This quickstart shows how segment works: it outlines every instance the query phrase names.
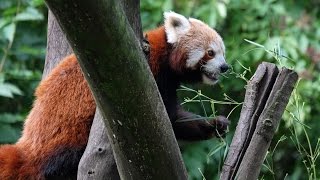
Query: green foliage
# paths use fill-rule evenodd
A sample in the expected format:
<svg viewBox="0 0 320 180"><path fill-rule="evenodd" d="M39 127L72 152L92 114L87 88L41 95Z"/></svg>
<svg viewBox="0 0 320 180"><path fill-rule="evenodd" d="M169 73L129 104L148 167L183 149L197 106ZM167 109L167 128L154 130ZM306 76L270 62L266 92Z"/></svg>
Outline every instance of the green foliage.
<svg viewBox="0 0 320 180"><path fill-rule="evenodd" d="M162 11L173 10L182 14L200 19L217 29L224 39L227 51L227 60L232 66L233 71L226 75L216 87L203 86L182 86L179 95L184 108L201 115L209 117L221 114L228 116L232 123L229 133L225 139L215 139L197 143L182 145L183 156L191 179L218 179L220 170L239 117L240 103L243 101L246 81L250 78L257 66L262 60L276 63L281 66L290 67L300 73L301 79L295 90L294 95L290 102L268 154L262 170L261 179L315 179L320 177L319 165L319 139L320 135L317 129L320 125L318 118L320 114L320 21L319 2L315 0L278 1L272 0L181 0L177 1L169 0L158 1L148 0L141 0L141 14L143 27L146 31L162 24L163 20ZM31 107L33 99L33 93L41 77L44 61L46 30L46 9L42 0L0 0L0 46L2 50L0 54L0 143L11 143L16 141L20 134L22 122Z"/></svg>
<svg viewBox="0 0 320 180"><path fill-rule="evenodd" d="M320 18L318 1L306 1L300 0L296 1L254 0L230 0L218 1L205 0L201 1L171 1L172 9L187 16L192 16L200 19L217 29L224 39L227 51L227 60L233 66L233 71L220 81L218 87L213 88L203 87L191 87L202 89L201 93L213 99L224 99L223 93L226 93L237 102L243 102L246 81L250 78L259 63L263 60L276 63L281 66L289 67L299 72L301 79L294 93L299 96L304 106L299 106L299 121L293 121L291 112L296 112L297 107L290 103L285 114L273 143L262 171L261 179L314 179L319 177L319 163L314 157L318 149L318 139L320 135L316 128L320 123L317 119L320 111L320 78L319 74L320 68ZM209 154L209 149L214 148L218 142L208 141L183 148L185 162L190 174L190 179L218 179L220 163L209 164L204 156ZM152 21L143 21L145 28L152 28L158 25L162 20L161 12L164 8L165 2L152 5L157 13L148 9L150 5L142 0L142 9L144 17ZM185 108L205 116L204 109L211 114L210 103L187 103ZM216 104L215 110L220 114L228 115L235 106ZM230 116L232 124L228 138L232 136L239 114L239 107ZM187 100L195 96L184 92L179 95ZM224 156L212 157L213 162ZM290 139L298 140L298 144Z"/></svg>
<svg viewBox="0 0 320 180"><path fill-rule="evenodd" d="M45 18L46 10L42 1L36 0L20 0L16 1L8 0L2 0L0 3L0 46L2 50L0 52L0 132L0 143L13 143L20 137L22 122L31 107L33 99L32 95L41 77L44 61L46 29L46 23Z"/></svg>

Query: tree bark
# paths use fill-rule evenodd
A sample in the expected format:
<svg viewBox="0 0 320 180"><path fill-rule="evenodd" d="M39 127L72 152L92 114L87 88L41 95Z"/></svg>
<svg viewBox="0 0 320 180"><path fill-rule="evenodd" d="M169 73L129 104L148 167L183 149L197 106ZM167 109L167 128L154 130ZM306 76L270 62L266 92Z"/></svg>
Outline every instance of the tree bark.
<svg viewBox="0 0 320 180"><path fill-rule="evenodd" d="M51 11L49 9L48 16L48 21L47 42L47 47L45 65L43 73L42 78L45 78L50 72L63 58L72 53L72 50L65 36L55 18Z"/></svg>
<svg viewBox="0 0 320 180"><path fill-rule="evenodd" d="M131 28L133 29L134 33L139 40L141 41L143 37L142 30L141 20L140 13L140 0L120 0L124 9L124 11L125 13Z"/></svg>
<svg viewBox="0 0 320 180"><path fill-rule="evenodd" d="M77 179L82 180L92 179L95 180L119 180L120 178L115 161L112 150L111 145L107 136L106 128L105 127L103 118L98 108L97 108L92 126L90 132L88 143L85 151L80 161L78 169L78 174Z"/></svg>
<svg viewBox="0 0 320 180"><path fill-rule="evenodd" d="M109 141L107 137L107 130L104 124L104 120L101 114L97 108L90 133L88 143L84 153L80 161L78 168L78 179L88 179L101 180L105 179L116 180L120 179L120 178L112 152L112 148ZM122 4L127 17L130 24L137 38L141 41L142 39L142 34L140 14L139 7L140 9L140 2L137 0L122 0Z"/></svg>
<svg viewBox="0 0 320 180"><path fill-rule="evenodd" d="M180 152L169 120L156 85L145 58L141 50L139 42L129 24L120 1L112 0L93 0L95 1L75 0L66 1L58 0L46 0L46 2L54 14L66 35L77 56L78 60L95 98L97 104L100 109L105 121L109 138L112 143L113 150L121 179L187 179L186 171L183 164Z"/></svg>
<svg viewBox="0 0 320 180"><path fill-rule="evenodd" d="M239 171L237 176L239 180L251 180L257 179L267 151L270 145L271 141L278 126L280 122L282 115L289 100L291 93L298 78L297 74L290 70L284 68L280 72L274 85L264 109L257 123L257 127L255 129L254 136L253 136L246 152L240 165Z"/></svg>
<svg viewBox="0 0 320 180"><path fill-rule="evenodd" d="M228 154L223 167L220 179L224 180L231 179L244 179L248 180L253 179L257 179L268 148L279 123L290 96L298 77L296 73L283 67L279 74L278 68L274 64L268 63L262 63L258 68L255 74L248 83L245 98L240 117Z"/></svg>

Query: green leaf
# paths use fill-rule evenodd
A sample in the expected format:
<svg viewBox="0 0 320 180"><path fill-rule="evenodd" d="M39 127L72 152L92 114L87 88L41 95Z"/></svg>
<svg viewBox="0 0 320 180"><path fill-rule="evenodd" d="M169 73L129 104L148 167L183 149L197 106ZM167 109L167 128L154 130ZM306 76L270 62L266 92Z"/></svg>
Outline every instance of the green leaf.
<svg viewBox="0 0 320 180"><path fill-rule="evenodd" d="M220 151L220 150L226 146L227 145L223 142L222 142L218 144L209 152L208 156L211 156L215 154Z"/></svg>
<svg viewBox="0 0 320 180"><path fill-rule="evenodd" d="M43 20L44 18L43 16L36 8L30 7L29 6L26 10L16 15L15 20L18 21L26 21Z"/></svg>
<svg viewBox="0 0 320 180"><path fill-rule="evenodd" d="M23 95L23 92L16 86L12 84L6 83L9 88L13 94L19 95Z"/></svg>
<svg viewBox="0 0 320 180"><path fill-rule="evenodd" d="M44 5L44 1L42 0L32 0L31 3L32 6L36 7Z"/></svg>
<svg viewBox="0 0 320 180"><path fill-rule="evenodd" d="M216 5L218 6L216 7L219 14L222 18L225 18L227 14L227 9L225 4L221 2L218 2Z"/></svg>
<svg viewBox="0 0 320 180"><path fill-rule="evenodd" d="M16 86L12 84L8 83L4 83L0 84L0 96L6 97L13 98L14 93L15 94L17 95L21 95L23 94L21 90Z"/></svg>
<svg viewBox="0 0 320 180"><path fill-rule="evenodd" d="M273 9L273 10L275 14L280 15L287 13L286 12L286 10L284 6L282 5L284 4L275 4L270 7Z"/></svg>
<svg viewBox="0 0 320 180"><path fill-rule="evenodd" d="M13 98L13 95L11 91L7 88L6 89L6 85L4 84L0 84L0 96L11 98Z"/></svg>
<svg viewBox="0 0 320 180"><path fill-rule="evenodd" d="M3 28L3 32L5 39L6 39L11 43L13 41L16 28L16 24L15 23L11 23L9 24Z"/></svg>
<svg viewBox="0 0 320 180"><path fill-rule="evenodd" d="M0 29L4 27L4 26L8 24L8 21L4 19L0 19Z"/></svg>
<svg viewBox="0 0 320 180"><path fill-rule="evenodd" d="M264 46L255 42L251 41L247 39L244 39L245 41L253 45L263 48L266 48Z"/></svg>

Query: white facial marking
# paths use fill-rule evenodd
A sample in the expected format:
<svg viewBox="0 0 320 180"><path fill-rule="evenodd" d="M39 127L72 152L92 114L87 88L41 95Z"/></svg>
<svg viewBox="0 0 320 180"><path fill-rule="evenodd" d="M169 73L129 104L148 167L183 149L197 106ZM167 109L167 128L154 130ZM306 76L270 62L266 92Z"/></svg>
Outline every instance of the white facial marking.
<svg viewBox="0 0 320 180"><path fill-rule="evenodd" d="M193 18L189 18L189 21L194 22L195 22L202 24L206 24L200 20Z"/></svg>
<svg viewBox="0 0 320 180"><path fill-rule="evenodd" d="M213 59L208 60L206 64L203 66L202 67L204 72L205 72L202 76L203 83L211 85L213 85L217 83L217 80L221 72L220 68L221 68L222 65L226 64L224 56L224 46L222 41L219 46L217 42L213 42L215 43L212 43L211 47L214 51L216 54ZM213 78L209 78L208 75L208 73L210 77L214 77Z"/></svg>
<svg viewBox="0 0 320 180"><path fill-rule="evenodd" d="M214 81L208 78L206 75L202 74L202 82L205 84L211 85L215 85L218 81L219 80Z"/></svg>
<svg viewBox="0 0 320 180"><path fill-rule="evenodd" d="M196 65L197 65L200 60L204 55L205 54L204 50L200 49L197 49L193 50L189 53L188 58L186 62L186 67L194 69Z"/></svg>
<svg viewBox="0 0 320 180"><path fill-rule="evenodd" d="M208 61L207 62L205 66L203 66L204 70L209 73L218 74L216 75L220 74L220 67L225 64L226 64L224 56L224 46L223 42L219 43L220 42L213 42L211 45L211 47L216 54L214 58ZM222 42L222 39L218 39L221 40Z"/></svg>
<svg viewBox="0 0 320 180"><path fill-rule="evenodd" d="M227 62L225 62L225 59L221 53L220 54L216 54L215 58L212 59L207 62L205 66L203 66L205 71L209 72L210 73L214 73L219 74L220 72L220 67Z"/></svg>
<svg viewBox="0 0 320 180"><path fill-rule="evenodd" d="M189 21L188 20L188 19L181 15L171 11L169 12L165 12L164 15L165 20L164 21L164 25L167 37L167 42L170 43L176 43L182 35L186 34L189 30L191 26Z"/></svg>

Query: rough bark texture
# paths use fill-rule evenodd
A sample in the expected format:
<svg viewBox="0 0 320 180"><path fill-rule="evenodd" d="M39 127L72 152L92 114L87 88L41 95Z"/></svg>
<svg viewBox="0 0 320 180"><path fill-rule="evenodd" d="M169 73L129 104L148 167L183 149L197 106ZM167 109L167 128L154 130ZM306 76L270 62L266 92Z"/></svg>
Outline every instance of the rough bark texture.
<svg viewBox="0 0 320 180"><path fill-rule="evenodd" d="M279 74L276 81L268 100L262 113L257 123L257 127L255 129L254 135L252 138L249 146L240 165L239 171L237 176L239 180L251 180L257 179L260 171L261 166L263 162L267 151L269 147L274 134L280 122L282 115L289 100L289 98L296 82L298 77L296 73L290 70L286 69L282 69Z"/></svg>
<svg viewBox="0 0 320 180"><path fill-rule="evenodd" d="M139 40L142 40L143 36L142 31L141 19L140 14L140 0L120 0L124 9L124 11L128 20L128 21L136 36Z"/></svg>
<svg viewBox="0 0 320 180"><path fill-rule="evenodd" d="M148 65L141 50L139 42L135 36L133 31L129 24L120 1L112 0L96 0L92 1L80 0L72 0L68 1L58 0L46 0L47 4L54 14L65 33L70 43L78 58L81 67L93 93L97 104L100 109L105 121L109 138L111 139L113 150L121 179L187 179L186 171L184 167L176 140L159 93L156 91L157 87L149 69Z"/></svg>
<svg viewBox="0 0 320 180"><path fill-rule="evenodd" d="M56 20L51 11L49 11L48 14L48 22L47 43L47 47L45 65L44 71L42 77L45 78L49 73L63 58L72 53L72 50L65 36Z"/></svg>
<svg viewBox="0 0 320 180"><path fill-rule="evenodd" d="M234 179L257 179L266 153L270 145L271 140L280 121L282 115L298 77L296 73L283 67L279 74L278 68L274 64L268 63L262 63L258 68L254 75L248 83L245 98L240 117L233 140L230 146L229 152L224 164L220 178L221 180Z"/></svg>
<svg viewBox="0 0 320 180"><path fill-rule="evenodd" d="M103 118L101 114L97 108L94 119L95 123L92 124L92 125L88 142L86 149L81 159L79 164L78 175L77 179L82 180L92 179L97 180L101 179L108 180L119 180L120 178L112 151L111 144L108 139L106 129L104 125Z"/></svg>
<svg viewBox="0 0 320 180"><path fill-rule="evenodd" d="M112 152L112 148L109 141L107 137L107 130L104 124L104 120L97 108L96 113L99 113L95 115L90 133L87 147L80 161L78 169L78 179L87 179L102 180L104 179L117 180L120 178ZM142 37L140 14L139 7L140 9L140 2L137 0L123 0L123 6L129 22L137 38L141 41ZM105 149L99 152L99 148Z"/></svg>

